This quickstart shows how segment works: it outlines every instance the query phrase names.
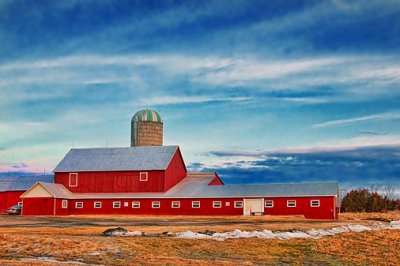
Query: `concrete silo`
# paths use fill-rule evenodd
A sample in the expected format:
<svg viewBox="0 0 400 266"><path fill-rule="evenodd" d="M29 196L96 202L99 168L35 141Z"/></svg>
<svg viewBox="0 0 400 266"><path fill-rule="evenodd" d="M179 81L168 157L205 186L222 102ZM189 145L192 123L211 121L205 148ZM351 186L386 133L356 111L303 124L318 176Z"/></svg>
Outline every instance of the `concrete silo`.
<svg viewBox="0 0 400 266"><path fill-rule="evenodd" d="M144 109L146 110L141 110L135 113L132 119L131 124L131 147L146 146L163 146L163 121L160 115L156 111L148 109Z"/></svg>

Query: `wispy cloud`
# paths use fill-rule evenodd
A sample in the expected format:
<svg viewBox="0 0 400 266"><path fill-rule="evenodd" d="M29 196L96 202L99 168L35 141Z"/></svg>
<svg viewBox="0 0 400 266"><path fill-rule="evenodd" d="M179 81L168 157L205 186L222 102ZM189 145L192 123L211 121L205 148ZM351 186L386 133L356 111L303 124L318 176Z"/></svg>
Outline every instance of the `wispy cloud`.
<svg viewBox="0 0 400 266"><path fill-rule="evenodd" d="M311 127L315 128L322 128L338 126L357 123L367 121L374 121L391 120L395 120L400 119L400 112L396 111L394 112L390 112L375 114L364 116L357 117L346 119L342 119L329 121L321 123L316 124Z"/></svg>
<svg viewBox="0 0 400 266"><path fill-rule="evenodd" d="M145 99L138 101L143 105L155 106L162 105L184 104L191 103L195 103L218 102L239 102L251 100L251 98L249 97L222 97L202 96L160 96L152 98L146 99Z"/></svg>

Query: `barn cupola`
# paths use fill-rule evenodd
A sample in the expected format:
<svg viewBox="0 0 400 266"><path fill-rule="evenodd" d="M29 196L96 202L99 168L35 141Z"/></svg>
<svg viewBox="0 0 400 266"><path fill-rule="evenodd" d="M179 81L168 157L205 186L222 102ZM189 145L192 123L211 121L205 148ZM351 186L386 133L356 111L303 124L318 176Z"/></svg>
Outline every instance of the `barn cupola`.
<svg viewBox="0 0 400 266"><path fill-rule="evenodd" d="M131 147L148 146L163 146L163 121L160 115L156 111L148 109L137 111L133 116L131 122Z"/></svg>

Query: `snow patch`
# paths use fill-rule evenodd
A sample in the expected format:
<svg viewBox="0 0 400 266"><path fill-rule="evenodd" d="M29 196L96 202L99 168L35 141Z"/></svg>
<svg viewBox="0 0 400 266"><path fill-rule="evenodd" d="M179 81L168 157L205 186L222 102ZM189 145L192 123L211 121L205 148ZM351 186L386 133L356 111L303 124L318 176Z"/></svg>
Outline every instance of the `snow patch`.
<svg viewBox="0 0 400 266"><path fill-rule="evenodd" d="M328 229L311 229L305 232L299 231L273 232L269 230L257 231L242 231L237 229L233 231L231 231L220 233L214 233L210 235L206 234L189 231L181 232L176 234L176 238L195 239L210 239L219 241L223 241L227 239L248 238L259 238L276 239L285 240L297 238L309 238L316 239L327 236L331 236L347 232L359 232L375 230L396 229L400 229L400 221L392 221L388 225L378 222L375 223L369 226L361 225L345 225Z"/></svg>
<svg viewBox="0 0 400 266"><path fill-rule="evenodd" d="M53 257L37 257L35 258L24 258L20 259L20 261L29 262L46 262L51 263L64 264L69 265L67 264L78 265L87 265L86 263L79 261L62 261L58 260Z"/></svg>

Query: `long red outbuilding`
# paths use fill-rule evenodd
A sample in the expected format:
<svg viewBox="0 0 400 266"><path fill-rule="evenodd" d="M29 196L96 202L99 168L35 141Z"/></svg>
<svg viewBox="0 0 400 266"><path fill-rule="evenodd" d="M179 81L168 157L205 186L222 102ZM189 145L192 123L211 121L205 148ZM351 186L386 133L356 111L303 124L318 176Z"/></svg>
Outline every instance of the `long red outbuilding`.
<svg viewBox="0 0 400 266"><path fill-rule="evenodd" d="M268 215L303 215L307 218L318 219L337 219L337 209L338 187L337 183L266 184L258 185L226 185L216 173L188 173L181 153L178 146L153 146L144 147L72 149L54 170L54 183L38 182L21 196L23 204L22 215L66 215L99 214L202 215L248 215L252 213L262 213Z"/></svg>

